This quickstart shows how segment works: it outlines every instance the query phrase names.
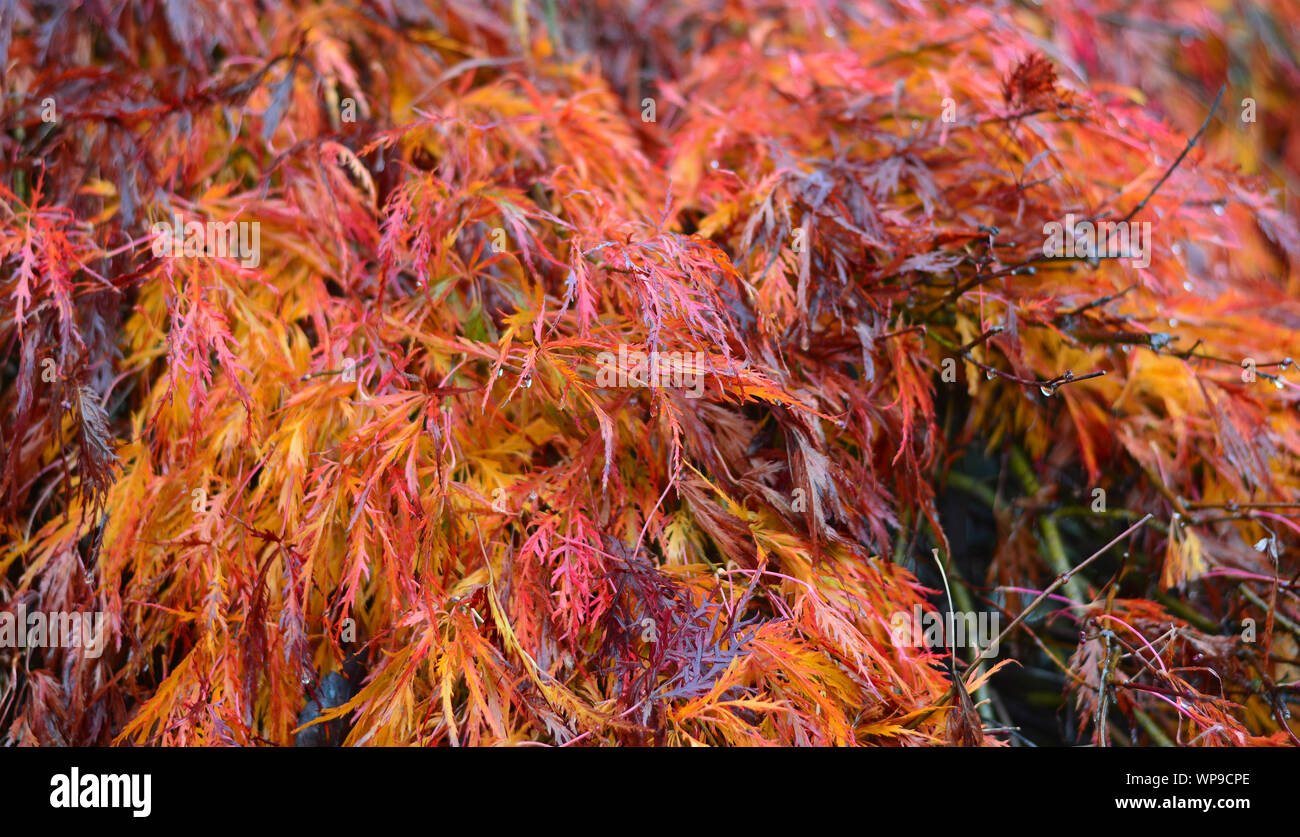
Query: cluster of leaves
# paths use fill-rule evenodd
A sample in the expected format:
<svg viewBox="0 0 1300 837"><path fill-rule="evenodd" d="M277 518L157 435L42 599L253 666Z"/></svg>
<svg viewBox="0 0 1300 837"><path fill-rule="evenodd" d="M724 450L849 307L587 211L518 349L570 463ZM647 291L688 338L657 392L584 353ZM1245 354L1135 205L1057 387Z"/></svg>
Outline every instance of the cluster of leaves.
<svg viewBox="0 0 1300 837"><path fill-rule="evenodd" d="M1262 183L1205 154L1131 86L1097 84L1044 56L1034 25L993 5L877 2L581 3L574 0L259 4L138 0L120 6L23 3L0 6L0 348L0 596L9 608L104 612L107 650L0 648L0 733L6 743L289 744L303 721L345 721L349 744L914 744L1008 740L1017 666L972 666L893 641L891 619L937 602L930 548L945 554L958 601L1017 614L1037 591L1137 520L1122 559L1093 562L1047 599L1066 606L1021 620L1002 648L1053 688L1071 737L1206 744L1287 743L1299 652L1295 561L1300 395L1284 374L1300 351L1294 274L1300 235ZM1151 263L1042 257L1044 223L1079 218L1151 222ZM624 348L703 357L704 392L600 385L601 359ZM259 223L260 258L156 255L153 223ZM343 702L324 699L322 681L347 661L361 668ZM1087 509L1091 488L1110 492L1106 512ZM1242 639L1241 619L1259 620L1258 638Z"/></svg>
<svg viewBox="0 0 1300 837"><path fill-rule="evenodd" d="M1294 216L1298 193L1294 174L1300 167L1300 116L1289 104L1293 92L1300 83L1300 59L1293 24L1300 12L1300 4L1292 0L1234 1L1213 6L1180 0L1145 0L1118 2L1103 0L1091 6L1088 14L1078 14L1070 4L1021 4L1016 13L1025 29L1044 35L1043 48L1049 56L1095 84L1118 84L1141 91L1146 101L1189 134L1202 122L1221 84L1229 84L1224 108L1216 113L1203 142L1218 157L1237 162L1246 173L1268 173L1270 186L1288 187L1283 206Z"/></svg>

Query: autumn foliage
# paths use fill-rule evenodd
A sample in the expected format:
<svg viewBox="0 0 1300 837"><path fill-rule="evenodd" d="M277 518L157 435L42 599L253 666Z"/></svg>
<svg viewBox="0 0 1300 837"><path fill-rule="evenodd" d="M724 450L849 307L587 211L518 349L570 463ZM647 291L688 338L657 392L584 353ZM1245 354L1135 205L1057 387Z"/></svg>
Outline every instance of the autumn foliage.
<svg viewBox="0 0 1300 837"><path fill-rule="evenodd" d="M1300 391L1290 358L1300 358L1300 234L1295 225L1297 3L1227 4L1212 13L1180 3L767 2L163 2L0 5L0 610L103 612L106 648L0 648L0 741L8 744L289 745L328 726L351 745L909 745L1038 741L1204 745L1300 742L1288 708L1300 679ZM1058 578L1131 528L1117 544L1069 576L1003 636L997 661L895 642L894 615L949 607L998 613L1004 629ZM1151 224L1150 260L1044 256L1044 226L1067 218ZM600 373L621 350L702 358L702 388L607 386ZM158 252L156 223L259 224L258 257Z"/></svg>

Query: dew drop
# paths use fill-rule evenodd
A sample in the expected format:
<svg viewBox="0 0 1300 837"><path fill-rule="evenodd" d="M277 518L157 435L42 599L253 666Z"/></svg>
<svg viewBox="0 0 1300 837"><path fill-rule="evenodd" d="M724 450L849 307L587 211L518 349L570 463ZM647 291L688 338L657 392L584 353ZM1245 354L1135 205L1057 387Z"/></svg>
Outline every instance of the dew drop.
<svg viewBox="0 0 1300 837"><path fill-rule="evenodd" d="M1214 214L1217 216L1222 216L1225 214L1225 210L1224 205L1220 203L1216 203L1213 207Z"/></svg>
<svg viewBox="0 0 1300 837"><path fill-rule="evenodd" d="M911 126L914 130L915 129L919 128L920 124L918 120L912 120L911 122Z"/></svg>
<svg viewBox="0 0 1300 837"><path fill-rule="evenodd" d="M1273 382L1277 390L1282 390L1284 387L1284 379L1279 375Z"/></svg>
<svg viewBox="0 0 1300 837"><path fill-rule="evenodd" d="M532 375L525 375L521 381L521 386L524 388L530 388L532 385Z"/></svg>
<svg viewBox="0 0 1300 837"><path fill-rule="evenodd" d="M985 372L985 376L986 380L991 380L995 377L995 373L990 370Z"/></svg>
<svg viewBox="0 0 1300 837"><path fill-rule="evenodd" d="M1176 242L1172 245L1171 250L1174 255L1179 255L1182 251L1181 244Z"/></svg>
<svg viewBox="0 0 1300 837"><path fill-rule="evenodd" d="M1183 289L1187 291L1192 291L1192 285L1190 281L1184 281L1182 284Z"/></svg>
<svg viewBox="0 0 1300 837"><path fill-rule="evenodd" d="M1040 386L1040 392L1045 396L1050 397L1054 395L1056 391L1056 386Z"/></svg>
<svg viewBox="0 0 1300 837"><path fill-rule="evenodd" d="M1170 327L1178 327L1180 321L1176 318L1170 318L1169 323Z"/></svg>
<svg viewBox="0 0 1300 837"><path fill-rule="evenodd" d="M715 170L719 168L719 164L717 160L710 160L710 167Z"/></svg>

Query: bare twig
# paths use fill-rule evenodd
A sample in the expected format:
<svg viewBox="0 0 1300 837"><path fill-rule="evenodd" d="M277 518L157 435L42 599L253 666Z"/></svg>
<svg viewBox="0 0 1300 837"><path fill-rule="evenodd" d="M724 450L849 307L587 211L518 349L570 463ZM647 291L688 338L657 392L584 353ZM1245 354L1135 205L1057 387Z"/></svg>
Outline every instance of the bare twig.
<svg viewBox="0 0 1300 837"><path fill-rule="evenodd" d="M1121 223L1126 223L1145 207L1149 201L1196 144L1207 129L1226 89L1226 83L1219 90L1201 127L1189 140L1186 146L1144 198L1126 215Z"/></svg>
<svg viewBox="0 0 1300 837"><path fill-rule="evenodd" d="M996 646L1040 604L1053 592L1067 582L1073 574L1077 573L1106 552L1114 545L1145 524L1153 515L1149 513L1117 536L1100 549L1074 567L1068 572L1060 575L1031 602L999 635L991 645Z"/></svg>

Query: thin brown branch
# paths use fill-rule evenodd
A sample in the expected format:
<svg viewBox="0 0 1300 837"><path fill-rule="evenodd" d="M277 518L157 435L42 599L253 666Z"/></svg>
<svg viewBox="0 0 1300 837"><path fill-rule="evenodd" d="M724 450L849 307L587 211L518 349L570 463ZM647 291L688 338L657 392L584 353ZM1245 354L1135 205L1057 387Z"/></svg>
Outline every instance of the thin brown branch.
<svg viewBox="0 0 1300 837"><path fill-rule="evenodd" d="M1226 83L1220 88L1201 127L1189 140L1183 150L1148 193L1124 218L1122 223L1126 223L1142 210L1161 187L1196 144L1207 129L1220 102L1226 90Z"/></svg>

